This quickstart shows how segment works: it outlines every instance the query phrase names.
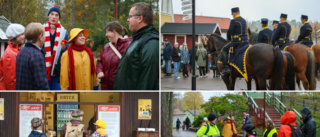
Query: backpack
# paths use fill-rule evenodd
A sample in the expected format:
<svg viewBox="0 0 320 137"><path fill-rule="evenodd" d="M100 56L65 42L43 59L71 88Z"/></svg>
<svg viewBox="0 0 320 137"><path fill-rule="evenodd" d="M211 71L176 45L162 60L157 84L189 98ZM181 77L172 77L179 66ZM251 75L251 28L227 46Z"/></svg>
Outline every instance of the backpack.
<svg viewBox="0 0 320 137"><path fill-rule="evenodd" d="M210 125L207 123L206 122L207 128L207 129L204 135L207 135L208 131L209 133Z"/></svg>
<svg viewBox="0 0 320 137"><path fill-rule="evenodd" d="M292 134L291 132L291 137L303 137L303 136L299 128L296 126L294 126L298 128L297 129L293 128L295 127L289 124L286 124L291 128Z"/></svg>
<svg viewBox="0 0 320 137"><path fill-rule="evenodd" d="M84 125L82 124L80 124L76 126L72 126L72 123L70 122L65 125L67 126L66 129L65 137L83 137L83 136L84 128L83 130Z"/></svg>

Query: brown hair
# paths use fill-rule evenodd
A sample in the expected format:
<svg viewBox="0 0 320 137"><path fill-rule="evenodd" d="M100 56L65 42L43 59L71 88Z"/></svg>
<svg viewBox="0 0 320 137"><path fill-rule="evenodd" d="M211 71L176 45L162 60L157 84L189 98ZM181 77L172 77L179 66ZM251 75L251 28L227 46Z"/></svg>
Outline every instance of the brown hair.
<svg viewBox="0 0 320 137"><path fill-rule="evenodd" d="M39 23L31 22L33 23L28 24L25 30L25 38L26 38L28 42L36 43L38 41L38 37L41 35L44 35L44 31L45 31L43 26Z"/></svg>
<svg viewBox="0 0 320 137"><path fill-rule="evenodd" d="M111 21L113 22L109 22L104 28L106 30L111 31L115 31L122 36L124 36L128 34L128 30L116 21Z"/></svg>
<svg viewBox="0 0 320 137"><path fill-rule="evenodd" d="M147 3L143 2L138 2L140 3L136 3L130 7L133 8L134 6L134 11L135 15L142 16L143 16L143 20L146 24L151 25L153 24L153 10L151 5Z"/></svg>
<svg viewBox="0 0 320 137"><path fill-rule="evenodd" d="M17 46L18 45L17 38L17 37L14 38L9 41L12 43L13 47Z"/></svg>
<svg viewBox="0 0 320 137"><path fill-rule="evenodd" d="M268 120L266 121L267 127L265 128L269 129L273 129L274 127L274 125L272 121L270 120Z"/></svg>

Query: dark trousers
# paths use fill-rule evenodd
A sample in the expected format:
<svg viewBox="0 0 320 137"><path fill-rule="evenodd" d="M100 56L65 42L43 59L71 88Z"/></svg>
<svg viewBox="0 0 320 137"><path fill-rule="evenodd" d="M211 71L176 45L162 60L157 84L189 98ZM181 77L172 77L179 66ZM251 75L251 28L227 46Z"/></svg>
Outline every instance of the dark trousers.
<svg viewBox="0 0 320 137"><path fill-rule="evenodd" d="M189 64L182 64L183 72L183 76L190 76L188 74L188 70L187 65Z"/></svg>
<svg viewBox="0 0 320 137"><path fill-rule="evenodd" d="M200 75L201 76L202 76L206 75L205 66L201 66L199 67Z"/></svg>

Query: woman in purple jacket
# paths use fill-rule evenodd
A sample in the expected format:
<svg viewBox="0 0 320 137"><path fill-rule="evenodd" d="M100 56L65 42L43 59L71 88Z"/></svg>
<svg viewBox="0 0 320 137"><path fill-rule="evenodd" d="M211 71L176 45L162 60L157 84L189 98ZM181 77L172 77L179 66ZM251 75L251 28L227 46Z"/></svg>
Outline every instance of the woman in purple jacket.
<svg viewBox="0 0 320 137"><path fill-rule="evenodd" d="M128 32L126 28L121 25L116 21L114 21L109 23L105 26L106 34L106 36L110 42L105 45L97 61L97 78L101 78L101 89L104 90L113 90L114 79L116 74L117 69L122 55L126 50L130 44L132 40L131 36L130 38L125 38L125 36Z"/></svg>

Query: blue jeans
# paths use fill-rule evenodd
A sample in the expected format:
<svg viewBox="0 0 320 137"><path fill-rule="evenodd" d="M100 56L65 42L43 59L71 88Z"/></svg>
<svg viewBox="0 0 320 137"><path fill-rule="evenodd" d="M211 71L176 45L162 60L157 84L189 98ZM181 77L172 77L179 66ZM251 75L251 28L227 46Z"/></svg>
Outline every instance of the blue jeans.
<svg viewBox="0 0 320 137"><path fill-rule="evenodd" d="M208 61L208 66L207 67L209 71L210 69L211 61Z"/></svg>
<svg viewBox="0 0 320 137"><path fill-rule="evenodd" d="M172 72L171 65L171 60L166 60L165 63L166 67L166 71L167 75L168 73L172 73L171 70Z"/></svg>
<svg viewBox="0 0 320 137"><path fill-rule="evenodd" d="M60 84L59 79L60 81L60 76L51 76L50 79L50 81L48 81L50 90L61 90Z"/></svg>
<svg viewBox="0 0 320 137"><path fill-rule="evenodd" d="M245 137L245 131L244 129L243 136L244 137Z"/></svg>
<svg viewBox="0 0 320 137"><path fill-rule="evenodd" d="M176 78L180 77L178 75L178 73L180 66L180 62L173 62L174 68L174 77Z"/></svg>

